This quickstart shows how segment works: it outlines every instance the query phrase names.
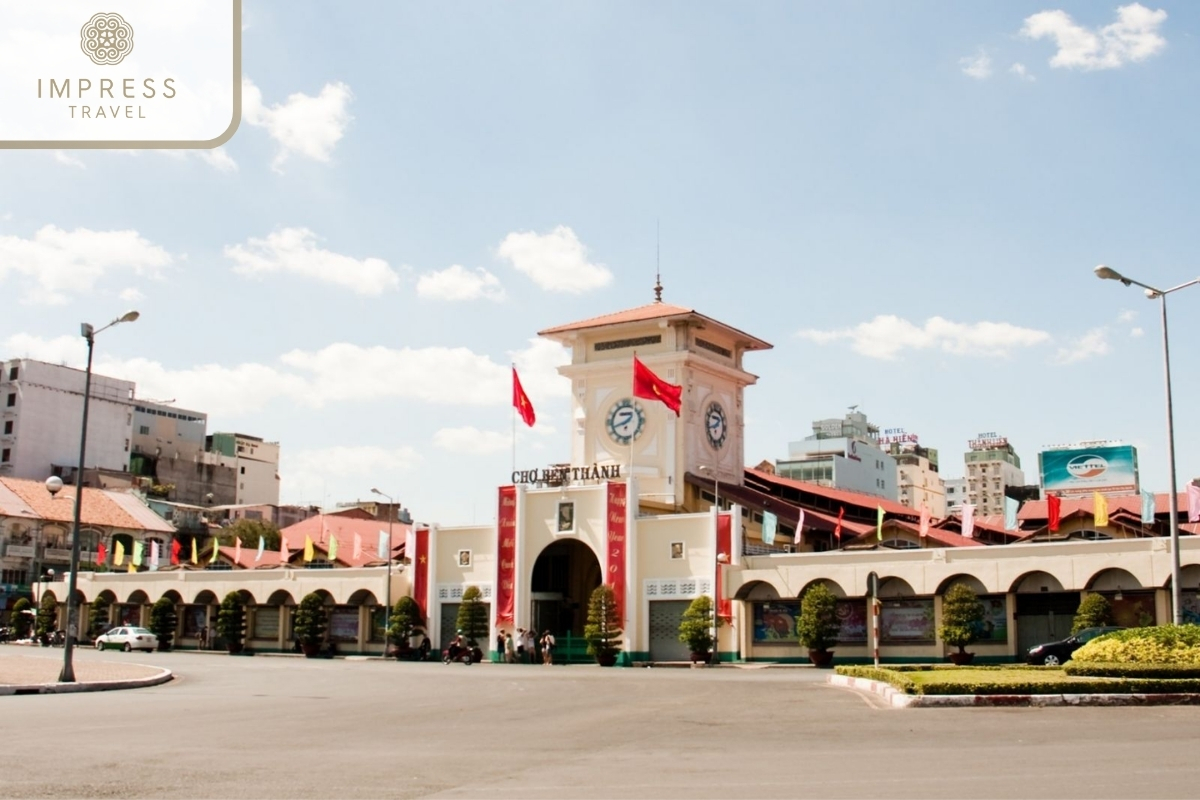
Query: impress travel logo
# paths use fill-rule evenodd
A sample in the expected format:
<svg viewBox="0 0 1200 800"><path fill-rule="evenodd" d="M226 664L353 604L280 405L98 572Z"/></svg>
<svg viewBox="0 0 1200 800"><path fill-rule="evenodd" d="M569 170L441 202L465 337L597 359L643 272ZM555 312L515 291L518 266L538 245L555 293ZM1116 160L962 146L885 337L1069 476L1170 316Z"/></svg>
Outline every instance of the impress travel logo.
<svg viewBox="0 0 1200 800"><path fill-rule="evenodd" d="M26 0L0 0L0 101L8 112L0 117L0 148L212 148L229 141L241 120L241 0L111 0L99 11L94 0L56 0L52 3L30 3Z"/></svg>

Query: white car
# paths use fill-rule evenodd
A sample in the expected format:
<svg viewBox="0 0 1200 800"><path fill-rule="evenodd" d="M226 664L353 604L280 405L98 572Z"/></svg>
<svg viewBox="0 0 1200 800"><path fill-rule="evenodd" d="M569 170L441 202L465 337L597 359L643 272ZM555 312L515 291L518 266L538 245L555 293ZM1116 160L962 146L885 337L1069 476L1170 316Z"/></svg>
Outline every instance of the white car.
<svg viewBox="0 0 1200 800"><path fill-rule="evenodd" d="M146 628L122 626L113 628L96 638L95 645L97 650L116 648L123 649L126 653L135 650L154 651L157 647L157 636Z"/></svg>

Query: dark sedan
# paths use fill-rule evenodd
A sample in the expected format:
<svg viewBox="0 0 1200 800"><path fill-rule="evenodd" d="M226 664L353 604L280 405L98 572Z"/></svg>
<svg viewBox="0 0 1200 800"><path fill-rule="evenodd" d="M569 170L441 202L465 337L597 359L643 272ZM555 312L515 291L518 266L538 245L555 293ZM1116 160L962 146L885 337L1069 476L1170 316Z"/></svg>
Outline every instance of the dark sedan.
<svg viewBox="0 0 1200 800"><path fill-rule="evenodd" d="M1102 635L1125 629L1121 627L1096 627L1084 629L1064 640L1035 646L1029 649L1026 656L1027 663L1037 665L1057 666L1069 660L1075 651L1091 640Z"/></svg>

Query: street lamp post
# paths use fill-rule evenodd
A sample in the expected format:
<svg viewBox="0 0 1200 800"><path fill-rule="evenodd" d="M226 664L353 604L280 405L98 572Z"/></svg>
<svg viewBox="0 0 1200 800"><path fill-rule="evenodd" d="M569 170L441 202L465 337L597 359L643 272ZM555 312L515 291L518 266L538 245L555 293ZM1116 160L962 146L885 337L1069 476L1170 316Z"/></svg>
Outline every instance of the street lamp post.
<svg viewBox="0 0 1200 800"><path fill-rule="evenodd" d="M729 558L728 554L717 552L715 556L715 566L713 588L713 644L712 661L713 665L719 665L719 618L718 614L719 600L717 591L718 577L722 563L722 555L727 561ZM714 480L714 507L716 511L716 523L719 528L720 505L719 500L719 476L716 468L706 465L699 465L698 469L702 472L710 473ZM716 531L714 531L714 549L717 549L717 538Z"/></svg>
<svg viewBox="0 0 1200 800"><path fill-rule="evenodd" d="M375 488L371 488L372 493L386 498L389 503L388 532L387 573L387 581L385 591L385 657L387 653L387 640L390 634L391 586L391 569L393 549L393 525L395 514L395 502L391 496ZM401 647L399 642L396 647Z"/></svg>
<svg viewBox="0 0 1200 800"><path fill-rule="evenodd" d="M1200 277L1168 289L1162 290L1128 277L1104 265L1099 265L1093 270L1098 278L1119 281L1126 286L1135 285L1144 288L1147 298L1160 300L1165 383L1167 444L1169 479L1169 525L1172 556L1172 610L1174 624L1183 624L1181 589L1181 560L1179 546L1177 482L1173 422L1173 412L1166 298L1169 294L1200 283Z"/></svg>
<svg viewBox="0 0 1200 800"><path fill-rule="evenodd" d="M64 664L58 682L75 682L73 663L73 650L78 626L77 619L76 587L80 553L80 527L86 445L94 340L97 334L119 323L132 322L138 319L140 312L130 311L98 330L88 323L81 323L81 334L87 343L87 360L84 389L80 449L76 477L76 492L73 514L72 544L68 585L66 635L64 645Z"/></svg>

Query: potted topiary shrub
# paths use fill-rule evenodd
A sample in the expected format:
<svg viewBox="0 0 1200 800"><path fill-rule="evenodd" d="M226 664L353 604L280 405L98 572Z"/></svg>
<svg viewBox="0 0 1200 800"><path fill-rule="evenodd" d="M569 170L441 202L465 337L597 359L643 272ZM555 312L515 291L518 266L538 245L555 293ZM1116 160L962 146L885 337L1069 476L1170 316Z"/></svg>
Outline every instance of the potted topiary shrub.
<svg viewBox="0 0 1200 800"><path fill-rule="evenodd" d="M54 594L46 591L43 595L39 604L35 622L35 635L43 646L49 646L51 642L51 637L57 629L58 611L58 603Z"/></svg>
<svg viewBox="0 0 1200 800"><path fill-rule="evenodd" d="M711 657L711 650L714 644L713 631L714 620L712 599L706 595L701 595L692 602L682 616L679 628L679 640L688 645L691 662L708 663Z"/></svg>
<svg viewBox="0 0 1200 800"><path fill-rule="evenodd" d="M816 667L828 667L832 661L834 653L830 648L836 645L840 627L836 612L837 597L825 586L819 583L807 589L801 601L801 610L796 625L797 635L802 645L808 649L809 659Z"/></svg>
<svg viewBox="0 0 1200 800"><path fill-rule="evenodd" d="M169 651L177 629L177 614L175 605L168 597L161 597L152 607L150 613L150 629L156 636L158 640L158 650L162 652Z"/></svg>
<svg viewBox="0 0 1200 800"><path fill-rule="evenodd" d="M14 640L22 640L28 638L31 627L32 619L32 605L27 598L22 597L15 602L11 614L11 623L14 630Z"/></svg>
<svg viewBox="0 0 1200 800"><path fill-rule="evenodd" d="M1071 632L1073 636L1086 628L1113 626L1113 620L1111 606L1107 598L1100 594L1090 593L1081 601L1074 618Z"/></svg>
<svg viewBox="0 0 1200 800"><path fill-rule="evenodd" d="M90 606L88 621L88 633L93 640L107 630L110 624L111 610L111 602L106 599L97 598Z"/></svg>
<svg viewBox="0 0 1200 800"><path fill-rule="evenodd" d="M225 643L229 654L233 655L241 653L244 647L245 621L245 608L241 595L235 591L227 594L222 601L219 608L216 625L218 634Z"/></svg>
<svg viewBox="0 0 1200 800"><path fill-rule="evenodd" d="M293 622L293 631L302 651L306 657L312 658L318 655L325 635L328 617L323 597L315 592L305 595L302 599L296 610Z"/></svg>
<svg viewBox="0 0 1200 800"><path fill-rule="evenodd" d="M589 601L587 622L584 631L584 636L588 643L588 652L595 657L598 664L603 667L613 667L621 650L620 642L622 634L621 624L615 595L611 586L603 584L594 589Z"/></svg>
<svg viewBox="0 0 1200 800"><path fill-rule="evenodd" d="M406 595L400 598L391 610L389 619L388 640L394 646L397 659L413 659L413 651L411 640L415 629L422 621L420 608L414 598Z"/></svg>
<svg viewBox="0 0 1200 800"><path fill-rule="evenodd" d="M970 587L963 584L956 584L944 595L942 607L942 621L937 634L947 646L958 647L958 651L949 653L947 658L956 665L970 664L973 660L974 654L965 652L965 647L977 641L985 613L984 605Z"/></svg>
<svg viewBox="0 0 1200 800"><path fill-rule="evenodd" d="M488 632L488 609L482 602L482 593L478 587L470 586L464 590L456 619L456 626L467 639L467 645L472 648L478 647L478 640L487 638Z"/></svg>

